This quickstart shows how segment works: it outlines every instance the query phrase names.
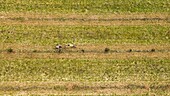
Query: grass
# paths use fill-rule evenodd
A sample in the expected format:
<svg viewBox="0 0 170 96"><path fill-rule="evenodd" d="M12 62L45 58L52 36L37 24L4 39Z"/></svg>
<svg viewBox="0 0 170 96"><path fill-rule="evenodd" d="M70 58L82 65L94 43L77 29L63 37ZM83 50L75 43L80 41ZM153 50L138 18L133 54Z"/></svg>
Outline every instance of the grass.
<svg viewBox="0 0 170 96"><path fill-rule="evenodd" d="M48 95L51 94L94 94L106 94L133 95L138 94L136 95L147 94L154 94L165 95L169 94L169 76L170 68L169 66L170 60L168 59L131 58L133 59L102 59L104 60L96 59L38 59L25 59L3 60L0 61L1 68L0 69L0 86L1 84L0 91L1 94L28 94L35 94L33 95L44 94ZM131 89L131 92L127 91Z"/></svg>
<svg viewBox="0 0 170 96"><path fill-rule="evenodd" d="M94 82L96 83L86 82L81 83L79 82L57 82L59 83L46 82L42 83L38 82L1 82L0 84L2 87L0 88L0 92L3 93L8 93L16 95L27 95L25 94L32 95L44 95L42 94L49 95L68 95L66 94L73 95L85 95L84 93L88 94L89 95L98 95L96 94L104 95L104 93L107 93L107 95L111 94L115 96L119 96L124 94L128 94L128 95L132 94L136 96L142 95L143 96L148 96L155 93L159 93L159 95L168 95L168 93L165 93L169 91L169 87L168 82L166 83L151 82L145 85L142 85L142 82L138 83L132 84L130 82L127 84L120 84L117 82ZM36 91L36 94L34 90L38 90L38 94ZM117 95L113 92L117 92L118 93ZM108 90L106 89L110 89L113 91ZM123 91L124 93L120 92ZM130 90L131 92L128 91ZM64 94L63 92L64 90ZM7 90L9 91L6 91ZM139 91L140 90L142 91Z"/></svg>
<svg viewBox="0 0 170 96"><path fill-rule="evenodd" d="M169 69L170 71L169 63L170 63L169 59L148 59L143 58L139 59L121 60L108 59L100 60L94 59L90 60L86 59L37 59L29 59L7 60L1 60L0 62L1 66L0 71L0 81L53 81L94 81L120 81L120 82L132 80L133 81L159 81L164 82L162 81L167 81L170 79L168 75L169 75Z"/></svg>
<svg viewBox="0 0 170 96"><path fill-rule="evenodd" d="M137 95L148 96L155 93L152 92L159 93L159 95L168 95L168 93L165 93L169 91L169 87L168 82L166 83L151 82L146 84L147 85L142 85L142 82L138 83L131 84L130 82L126 84L120 84L117 82L94 82L96 83L86 82L81 83L79 82L57 82L59 83L46 82L42 83L38 82L1 82L3 83L0 83L1 86L0 91L2 93L6 93L8 92L12 94L19 95L25 95L27 94L32 95L30 94L36 95L40 95L44 94L49 95L58 95L56 94L65 95L69 94L76 95L85 95L84 93L88 94L89 95L98 95L96 94L104 95L104 93L111 94L115 96L119 96L124 94L120 91L122 91L127 94L131 94L131 93L136 96ZM34 93L35 91L33 90L38 90L38 93ZM117 95L113 92L117 92L118 93ZM108 90L106 89L112 89L112 91ZM62 93L63 90L66 93ZM130 90L131 92L127 91ZM29 85L27 84L29 83ZM21 86L18 86L19 85ZM120 90L121 89L123 90ZM6 91L7 90L9 91ZM139 91L140 90L142 91Z"/></svg>
<svg viewBox="0 0 170 96"><path fill-rule="evenodd" d="M43 1L37 0L39 1L31 1L27 0L23 1L20 0L16 2L13 0L8 0L6 1L2 1L0 2L1 6L0 11L3 12L20 12L45 13L51 14L62 13L69 13L88 14L96 14L115 13L120 13L127 12L125 13L132 12L169 12L170 9L169 8L170 5L169 0L142 0L144 1L139 0L135 0L131 1L127 0L122 1L120 0L102 0L98 1L84 0L86 1L78 0L71 0L67 1L63 0L57 0Z"/></svg>
<svg viewBox="0 0 170 96"><path fill-rule="evenodd" d="M123 43L127 43L154 44L162 44L170 42L169 39L170 38L169 31L169 26L152 25L144 26L146 25L140 26L44 26L18 25L14 25L8 26L2 25L4 26L0 26L0 30L4 32L0 33L1 38L0 39L1 42L6 43L15 43L17 44L22 43L40 45L52 45L58 42L63 43L71 42L78 43L82 43L99 44L103 43L108 44L116 43L119 44Z"/></svg>
<svg viewBox="0 0 170 96"><path fill-rule="evenodd" d="M1 0L0 3L0 57L0 95L80 95L116 95L153 96L151 95L165 96L170 95L170 75L170 46L170 20L169 15L170 7L170 0L92 0L33 0ZM77 47L73 49L69 48L62 49L61 53L55 52L54 47L56 44L60 44L64 45L69 43L73 43Z"/></svg>

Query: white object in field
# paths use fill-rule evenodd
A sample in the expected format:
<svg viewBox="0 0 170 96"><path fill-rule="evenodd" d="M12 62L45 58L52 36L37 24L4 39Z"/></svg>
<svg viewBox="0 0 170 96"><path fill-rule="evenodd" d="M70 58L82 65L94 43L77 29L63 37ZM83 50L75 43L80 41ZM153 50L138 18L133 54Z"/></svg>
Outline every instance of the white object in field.
<svg viewBox="0 0 170 96"><path fill-rule="evenodd" d="M57 49L61 49L63 47L61 45L57 44L55 48Z"/></svg>
<svg viewBox="0 0 170 96"><path fill-rule="evenodd" d="M67 45L72 48L76 48L76 46L70 43Z"/></svg>

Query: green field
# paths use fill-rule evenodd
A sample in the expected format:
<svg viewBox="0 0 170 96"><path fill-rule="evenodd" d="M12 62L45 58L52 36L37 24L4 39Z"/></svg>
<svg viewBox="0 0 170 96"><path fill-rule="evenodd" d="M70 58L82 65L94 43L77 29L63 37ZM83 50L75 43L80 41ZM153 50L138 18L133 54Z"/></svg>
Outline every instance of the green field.
<svg viewBox="0 0 170 96"><path fill-rule="evenodd" d="M9 12L31 12L46 13L50 14L60 13L64 14L65 13L74 13L78 14L82 13L91 14L96 14L113 13L122 12L120 13L127 12L169 12L170 10L169 8L170 6L169 0L130 0L132 1L126 0L102 0L98 1L86 0L47 0L41 1L43 0L35 0L37 1L31 0L27 0L23 1L19 0L17 2L14 0L6 0L0 2L1 3L1 7L0 11Z"/></svg>
<svg viewBox="0 0 170 96"><path fill-rule="evenodd" d="M155 44L162 44L169 43L170 41L170 37L169 32L170 26L152 25L147 25L149 26L144 25L140 26L89 26L48 26L50 25L42 26L36 26L28 25L30 26L24 25L13 25L11 26L1 26L2 31L0 35L1 36L0 41L4 43L17 43L15 44L26 42L29 44L50 45L52 45L56 43L56 42L65 43L69 42L80 43L100 44L103 43L107 44L122 43L128 43Z"/></svg>
<svg viewBox="0 0 170 96"><path fill-rule="evenodd" d="M166 81L170 79L169 74L169 67L170 60L166 59L163 60L159 59L146 59L148 58L138 59L134 58L132 59L125 60L125 59L121 60L107 59L100 60L96 59L89 60L85 59L48 59L42 60L44 59L32 59L6 60L1 60L1 77L0 81L49 81L47 80L54 81L87 81L85 80L92 81L102 81L100 82L109 81L116 81L125 82L133 80L134 81L148 81L152 82L161 81Z"/></svg>
<svg viewBox="0 0 170 96"><path fill-rule="evenodd" d="M166 96L170 95L170 12L170 0L99 0L35 0L37 1L31 0L1 0L0 3L0 79L0 95L114 95L157 96ZM69 43L75 44L77 48L63 47L60 52L54 48L57 43L65 46Z"/></svg>

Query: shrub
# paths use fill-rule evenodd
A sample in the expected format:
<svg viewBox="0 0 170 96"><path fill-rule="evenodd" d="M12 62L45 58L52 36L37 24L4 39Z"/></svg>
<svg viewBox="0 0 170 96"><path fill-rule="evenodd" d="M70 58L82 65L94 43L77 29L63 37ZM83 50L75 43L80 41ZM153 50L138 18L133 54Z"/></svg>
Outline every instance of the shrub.
<svg viewBox="0 0 170 96"><path fill-rule="evenodd" d="M155 52L155 49L152 49L149 51L154 52Z"/></svg>
<svg viewBox="0 0 170 96"><path fill-rule="evenodd" d="M105 48L104 51L106 53L107 53L111 50L109 48Z"/></svg>
<svg viewBox="0 0 170 96"><path fill-rule="evenodd" d="M86 51L83 49L80 51L84 53Z"/></svg>
<svg viewBox="0 0 170 96"><path fill-rule="evenodd" d="M127 52L132 52L132 49L128 49L130 50L127 50Z"/></svg>
<svg viewBox="0 0 170 96"><path fill-rule="evenodd" d="M36 50L31 51L34 52L34 53L38 51Z"/></svg>
<svg viewBox="0 0 170 96"><path fill-rule="evenodd" d="M8 53L12 53L13 51L13 49L12 48L8 48L7 51Z"/></svg>

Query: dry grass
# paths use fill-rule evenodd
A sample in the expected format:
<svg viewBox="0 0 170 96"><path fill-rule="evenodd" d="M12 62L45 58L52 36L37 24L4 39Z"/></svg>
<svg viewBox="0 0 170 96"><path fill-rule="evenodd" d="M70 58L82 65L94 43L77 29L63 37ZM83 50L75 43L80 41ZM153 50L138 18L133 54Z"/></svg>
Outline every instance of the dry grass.
<svg viewBox="0 0 170 96"><path fill-rule="evenodd" d="M115 44L109 45L105 44L99 45L101 44L77 44L77 49L67 49L62 53L55 53L53 47L54 46L50 46L32 45L23 44L0 43L0 60L4 60L15 59L13 60L22 59L57 59L61 58L74 59L110 59L121 60L135 58L139 59L140 58L144 58L156 60L157 59L170 59L170 44L150 44L152 45L144 44ZM32 95L30 94L39 95L49 95L51 94L56 95L60 94L61 95L85 95L83 94L90 95L108 94L125 95L136 95L134 94L141 95L152 95L152 93L162 95L161 92L165 95L170 95L170 88L169 81L166 82L162 81L157 82L145 81L131 81L127 82L128 80L126 77L127 81L125 82L71 82L43 81L26 81L22 82L14 81L6 82L8 81L0 81L0 94L26 95ZM26 13L6 13L0 12L0 25L50 25L69 25L73 26L75 25L110 26L131 25L135 26L146 25L158 25L169 26L170 22L169 13L136 13L110 14L101 15L87 14L89 15L81 14L48 14ZM13 53L9 53L4 50L11 48L15 51ZM104 53L104 50L106 47L112 50L107 53ZM38 18L43 18L48 20L35 20ZM155 49L155 52L150 52L151 49ZM159 19L161 20L149 20L155 18ZM131 48L133 52L128 52ZM132 80L137 78L135 74L134 78ZM63 18L66 20L58 20ZM148 20L141 20L147 18ZM82 51L80 50L84 50L84 54ZM54 21L53 19L58 19ZM135 52L140 51L142 52Z"/></svg>
<svg viewBox="0 0 170 96"><path fill-rule="evenodd" d="M155 48L153 49L160 50L170 50L170 44L148 44L150 45L146 44L127 44L129 43L125 44L84 44L86 43L82 44L79 44L81 43L75 45L78 47L73 50L77 50L77 51L81 49L84 49L89 51L92 50L100 51L107 47L111 49L112 50L126 50L130 49L139 50L149 50ZM15 44L7 43L3 43L2 45L1 43L0 50L4 50L10 47L16 50L29 50L27 51L34 49L42 51L49 50L53 50L54 48L54 46L47 46L37 45L21 44ZM65 45L64 43L63 45Z"/></svg>
<svg viewBox="0 0 170 96"><path fill-rule="evenodd" d="M59 58L71 58L69 59L77 58L84 59L82 58L91 59L119 59L136 58L144 58L142 57L149 58L170 58L170 49L169 44L165 45L145 45L133 44L129 44L121 45L123 44L107 45L93 45L89 44L85 45L77 45L77 48L73 49L63 49L63 53L55 53L53 47L51 46L34 46L13 44L7 45L9 44L4 44L3 47L1 46L0 50L5 50L8 48L13 48L14 52L12 53L4 52L6 51L1 52L0 57L0 59L8 59L27 58L31 58L29 59L38 58L48 58L52 59ZM104 55L104 50L107 46L111 51L109 53L105 54ZM154 52L150 52L151 49L155 49L156 51ZM132 52L128 52L129 49L132 49ZM84 49L84 53L80 50ZM37 50L37 52L32 52L35 50ZM139 51L141 52L136 52Z"/></svg>
<svg viewBox="0 0 170 96"><path fill-rule="evenodd" d="M63 25L61 26L66 25L81 25L83 26L87 25L100 26L98 25L103 26L110 26L112 25L117 26L121 26L130 25L128 26L135 25L137 26L142 25L156 25L169 26L170 24L169 22L159 21L99 21L101 22L97 21L83 21L85 22L79 21L63 21L65 22L61 21L63 22L55 21L26 21L22 22L18 21L4 20L2 21L1 22L1 26L2 24L5 25L17 25L15 24L20 25Z"/></svg>
<svg viewBox="0 0 170 96"><path fill-rule="evenodd" d="M157 83L155 82L150 83L148 82L126 82L122 83L116 82L94 82L96 83L88 82L19 82L15 81L17 82L1 82L0 85L0 93L7 94L11 93L17 95L23 95L34 94L38 95L59 94L71 94L78 95L87 94L85 95L91 94L95 95L96 94L108 94L125 95L129 95L138 94L138 95L151 93L153 92L157 92L158 90L169 93L170 85L166 82ZM156 85L153 84L156 83Z"/></svg>
<svg viewBox="0 0 170 96"><path fill-rule="evenodd" d="M80 59L122 59L139 58L150 58L169 59L170 57L170 52L162 52L146 53L141 53L137 52L131 53L110 53L104 54L104 52L102 53L60 53L62 54L58 53L1 53L0 55L0 59L18 59L22 58L33 59L43 59L41 58L46 59L55 59L60 58L75 59L79 58Z"/></svg>
<svg viewBox="0 0 170 96"><path fill-rule="evenodd" d="M57 14L53 15L41 14L37 14L25 13L27 14L21 13L2 13L1 12L0 17L1 24L10 25L20 24L29 25L99 25L103 26L118 25L116 26L123 25L161 25L166 25L166 26L170 25L169 18L169 14L167 13L156 13L138 14L137 13L131 14L115 14L97 15L92 15L74 14ZM154 18L158 19L160 20L154 20ZM40 20L42 19L47 19L45 20ZM62 20L63 19L65 20Z"/></svg>
<svg viewBox="0 0 170 96"><path fill-rule="evenodd" d="M67 18L76 18L83 19L81 18L86 19L100 19L104 18L105 19L120 18L169 18L169 13L127 13L111 14L96 14L98 15L94 14L46 14L40 13L42 14L38 13L22 13L24 12L20 13L4 13L2 12L0 13L1 19L6 18L12 17L11 18L17 17L32 18L64 18L62 17Z"/></svg>

